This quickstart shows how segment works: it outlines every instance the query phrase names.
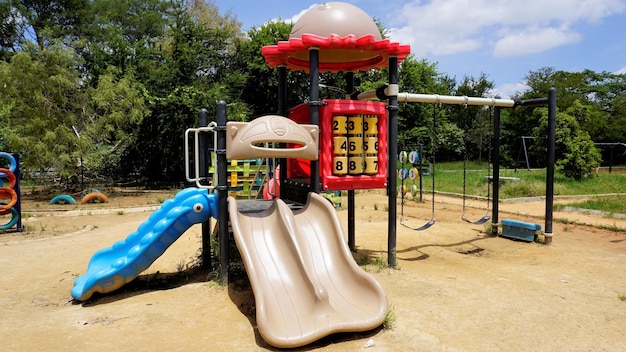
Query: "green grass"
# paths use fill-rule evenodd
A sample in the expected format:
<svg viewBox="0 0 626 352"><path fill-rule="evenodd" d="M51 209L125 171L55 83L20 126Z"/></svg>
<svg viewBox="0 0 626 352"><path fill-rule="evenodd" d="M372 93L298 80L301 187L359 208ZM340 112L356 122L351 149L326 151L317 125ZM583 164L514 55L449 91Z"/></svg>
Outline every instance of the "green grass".
<svg viewBox="0 0 626 352"><path fill-rule="evenodd" d="M626 177L620 173L603 174L581 181L570 180L557 172L554 178L554 195L587 195L617 193L626 193ZM500 180L500 199L527 197L545 196L546 190L546 169L528 171L524 169L513 170L509 169L500 169L500 177L510 177L519 178L520 181ZM435 167L435 191L463 194L463 162L438 163ZM466 195L488 196L487 162L468 162L465 175ZM431 192L432 176L423 176L423 192ZM404 180L407 187L413 184L419 185L419 178L413 181L408 178ZM491 196L493 190L491 186L489 190ZM397 180L399 186L402 180Z"/></svg>
<svg viewBox="0 0 626 352"><path fill-rule="evenodd" d="M390 305L387 312L386 313L385 318L383 322L383 327L386 331L387 330L393 329L393 326L396 320L395 312L394 311L394 306Z"/></svg>
<svg viewBox="0 0 626 352"><path fill-rule="evenodd" d="M565 206L587 209L598 210L611 213L626 214L626 204L622 197L601 197L587 200L580 202L575 202L559 205L557 205L557 209Z"/></svg>

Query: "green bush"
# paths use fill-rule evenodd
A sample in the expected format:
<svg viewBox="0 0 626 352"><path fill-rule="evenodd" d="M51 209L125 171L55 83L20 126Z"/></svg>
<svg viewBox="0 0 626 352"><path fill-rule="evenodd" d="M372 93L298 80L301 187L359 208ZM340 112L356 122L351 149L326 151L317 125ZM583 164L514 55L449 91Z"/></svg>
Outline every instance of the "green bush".
<svg viewBox="0 0 626 352"><path fill-rule="evenodd" d="M600 154L586 132L579 131L578 135L566 143L567 151L565 154L563 159L557 161L556 168L567 177L577 181L595 176L593 169L599 166L602 159Z"/></svg>

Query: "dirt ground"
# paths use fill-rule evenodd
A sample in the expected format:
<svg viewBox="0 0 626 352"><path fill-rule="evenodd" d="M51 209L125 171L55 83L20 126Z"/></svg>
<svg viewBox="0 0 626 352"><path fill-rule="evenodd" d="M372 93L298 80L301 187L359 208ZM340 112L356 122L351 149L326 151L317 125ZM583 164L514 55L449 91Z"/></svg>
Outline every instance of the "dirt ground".
<svg viewBox="0 0 626 352"><path fill-rule="evenodd" d="M397 219L397 269L386 268L379 263L387 260L387 199L381 191L358 192L356 199L356 258L369 258L373 262L362 267L377 279L385 289L393 318L391 328L359 333L333 335L301 349L329 351L588 351L626 351L626 236L626 220L567 212L555 212L553 244L527 243L485 235L486 225L471 225L461 221L461 199L436 196L435 225L426 231L417 232L400 224L399 213ZM200 225L192 227L129 287L107 295L99 295L82 304L72 301L70 294L74 279L85 271L91 256L99 249L110 246L135 230L164 200L172 197L176 192L128 191L109 196L110 203L81 205L48 205L45 199L25 199L23 206L25 233L0 233L0 345L4 351L245 351L273 349L262 340L255 326L254 298L244 276L221 287L210 273L193 271L200 248ZM541 200L521 203L500 203L500 218L516 219L543 225L545 203ZM430 196L425 196L426 203L409 203L404 210L404 224L415 228L430 220ZM486 213L485 202L471 201L467 216L477 220ZM337 211L345 229L347 214L345 208ZM372 347L364 347L369 338L376 344Z"/></svg>

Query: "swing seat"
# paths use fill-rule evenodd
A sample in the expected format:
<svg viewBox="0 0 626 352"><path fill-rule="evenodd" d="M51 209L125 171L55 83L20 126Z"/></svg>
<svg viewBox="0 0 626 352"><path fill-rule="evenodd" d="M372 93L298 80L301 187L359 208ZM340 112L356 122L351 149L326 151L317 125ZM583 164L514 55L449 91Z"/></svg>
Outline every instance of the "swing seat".
<svg viewBox="0 0 626 352"><path fill-rule="evenodd" d="M427 223L418 228L413 229L417 231L422 231L427 229L434 225L436 220L432 219Z"/></svg>
<svg viewBox="0 0 626 352"><path fill-rule="evenodd" d="M534 241L536 235L539 235L541 232L541 225L520 221L507 219L503 219L501 223L502 225L502 236L507 238L525 241L530 242Z"/></svg>
<svg viewBox="0 0 626 352"><path fill-rule="evenodd" d="M485 215L485 216L478 220L473 222L465 217L466 216L462 216L462 220L475 225L480 225L485 223L491 219L490 215Z"/></svg>

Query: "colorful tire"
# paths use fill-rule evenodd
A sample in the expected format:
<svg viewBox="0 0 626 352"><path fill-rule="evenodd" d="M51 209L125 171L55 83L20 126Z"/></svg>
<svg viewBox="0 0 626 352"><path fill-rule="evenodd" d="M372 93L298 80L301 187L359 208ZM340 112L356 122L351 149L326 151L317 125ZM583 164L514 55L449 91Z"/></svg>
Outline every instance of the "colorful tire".
<svg viewBox="0 0 626 352"><path fill-rule="evenodd" d="M408 155L408 162L412 164L416 164L419 160L419 153L416 151L411 151Z"/></svg>
<svg viewBox="0 0 626 352"><path fill-rule="evenodd" d="M0 168L0 180L3 179L7 179L8 181L8 186L5 186L12 189L13 189L16 183L16 178L13 172L8 169L2 168Z"/></svg>
<svg viewBox="0 0 626 352"><path fill-rule="evenodd" d="M418 187L415 185L411 185L410 190L411 188L411 193L414 198L416 198L418 194Z"/></svg>
<svg viewBox="0 0 626 352"><path fill-rule="evenodd" d="M12 215L11 220L7 223L3 225L0 225L0 230L3 230L8 229L12 227L16 224L19 219L19 215L17 211L14 207L11 207L10 210L9 210Z"/></svg>
<svg viewBox="0 0 626 352"><path fill-rule="evenodd" d="M408 155L406 151L401 151L398 155L398 160L400 163L401 164L405 164L408 160Z"/></svg>
<svg viewBox="0 0 626 352"><path fill-rule="evenodd" d="M0 211L0 215L5 215L10 213L12 208L10 209ZM0 202L0 207L6 206L6 203L2 202Z"/></svg>
<svg viewBox="0 0 626 352"><path fill-rule="evenodd" d="M3 187L1 188L0 189L0 199L5 198L9 198L10 200L8 204L4 205L0 205L0 211L5 211L11 209L17 202L17 195L16 193L13 189L9 188Z"/></svg>
<svg viewBox="0 0 626 352"><path fill-rule="evenodd" d="M8 159L10 165L9 170L14 173L16 169L17 165L15 158L10 154L5 152L0 152L0 158L3 158Z"/></svg>
<svg viewBox="0 0 626 352"><path fill-rule="evenodd" d="M99 192L93 192L84 196L81 200L81 204L92 203L98 202L103 203L108 203L108 198L103 194Z"/></svg>
<svg viewBox="0 0 626 352"><path fill-rule="evenodd" d="M75 200L72 196L68 195L57 195L51 199L50 204L75 204Z"/></svg>

